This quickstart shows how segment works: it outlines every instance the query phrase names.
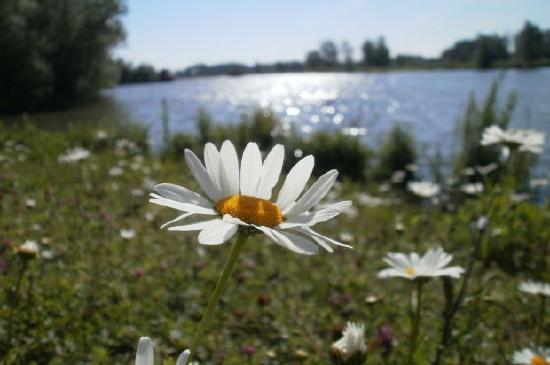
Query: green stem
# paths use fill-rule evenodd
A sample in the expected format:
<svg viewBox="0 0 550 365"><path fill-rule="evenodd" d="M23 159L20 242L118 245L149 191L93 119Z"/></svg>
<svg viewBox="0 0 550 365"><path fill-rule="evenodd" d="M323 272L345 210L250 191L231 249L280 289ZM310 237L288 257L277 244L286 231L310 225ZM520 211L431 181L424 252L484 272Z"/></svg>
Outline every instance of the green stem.
<svg viewBox="0 0 550 365"><path fill-rule="evenodd" d="M542 330L544 326L545 312L546 300L545 296L541 295L540 298L540 302L539 315L537 327L536 332L535 341L538 345L542 332Z"/></svg>
<svg viewBox="0 0 550 365"><path fill-rule="evenodd" d="M12 295L10 302L10 306L8 324L7 335L7 339L8 343L11 343L13 332L12 334L13 327L13 323L15 315L14 314L15 307L17 307L19 299L19 293L21 285L22 279L26 270L28 262L28 259L23 259L21 267L17 277L15 286L13 288Z"/></svg>
<svg viewBox="0 0 550 365"><path fill-rule="evenodd" d="M192 341L190 349L191 353L190 358L194 355L197 348L212 317L216 307L226 287L237 260L242 249L247 240L248 235L244 234L239 234L236 241L232 246L231 251L220 276L213 291L210 296L207 306L203 314L201 321Z"/></svg>
<svg viewBox="0 0 550 365"><path fill-rule="evenodd" d="M411 320L412 326L410 338L409 361L409 365L413 365L414 361L414 355L416 352L418 344L418 339L420 331L421 317L421 312L422 290L423 282L419 280L416 284L416 297L414 299L415 290L411 295ZM413 303L415 299L416 299L416 303ZM417 305L414 308L413 304Z"/></svg>

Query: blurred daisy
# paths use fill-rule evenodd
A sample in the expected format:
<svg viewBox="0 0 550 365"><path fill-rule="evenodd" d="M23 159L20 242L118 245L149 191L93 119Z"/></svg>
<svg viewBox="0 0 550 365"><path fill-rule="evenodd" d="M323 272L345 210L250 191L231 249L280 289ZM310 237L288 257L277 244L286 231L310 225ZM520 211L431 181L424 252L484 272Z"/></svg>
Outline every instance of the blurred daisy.
<svg viewBox="0 0 550 365"><path fill-rule="evenodd" d="M36 206L36 200L31 198L27 199L26 199L25 203L26 207L27 207L31 208Z"/></svg>
<svg viewBox="0 0 550 365"><path fill-rule="evenodd" d="M16 252L21 255L28 257L35 257L38 253L39 250L36 241L30 240L26 240L25 242L17 247Z"/></svg>
<svg viewBox="0 0 550 365"><path fill-rule="evenodd" d="M58 158L58 162L63 163L70 163L80 161L89 158L91 154L90 151L81 147L76 147L66 151L65 153L61 154Z"/></svg>
<svg viewBox="0 0 550 365"><path fill-rule="evenodd" d="M154 348L153 343L149 337L141 337L138 344L135 361L135 365L154 365ZM188 359L190 355L190 350L184 350L179 356L176 362L176 365L187 365Z"/></svg>
<svg viewBox="0 0 550 365"><path fill-rule="evenodd" d="M535 350L529 348L525 348L520 351L516 351L513 356L513 364L538 365L548 365L550 362L550 349L546 348L540 348Z"/></svg>
<svg viewBox="0 0 550 365"><path fill-rule="evenodd" d="M464 184L460 187L461 191L469 195L473 195L481 193L484 191L484 187L482 183L478 182L474 183L470 183Z"/></svg>
<svg viewBox="0 0 550 365"><path fill-rule="evenodd" d="M278 244L297 253L310 255L317 253L319 246L333 253L331 245L348 246L314 231L311 227L318 223L332 219L351 206L351 201L342 201L314 209L330 190L338 174L335 169L324 174L301 195L314 167L314 159L311 155L303 158L289 171L276 200L272 198L272 190L278 182L284 159L284 147L278 144L271 150L263 162L259 147L254 143L249 143L244 150L240 164L235 148L231 142L225 140L219 152L214 144L208 143L204 147L205 166L191 150L185 150L186 163L197 182L206 194L206 198L181 186L165 183L155 186L150 202L180 210L183 214L162 226L164 227L194 215L209 216L210 219L167 228L174 231L200 231L198 237L199 243L210 245L222 244L231 238L240 227L251 232L261 232Z"/></svg>
<svg viewBox="0 0 550 365"><path fill-rule="evenodd" d="M109 175L112 176L121 176L123 173L123 168L122 168L118 166L115 166L109 169Z"/></svg>
<svg viewBox="0 0 550 365"><path fill-rule="evenodd" d="M543 296L550 297L550 284L530 281L526 281L519 284L518 288L519 290L530 294Z"/></svg>
<svg viewBox="0 0 550 365"><path fill-rule="evenodd" d="M498 164L493 162L494 163L489 163L488 165L482 166L476 166L476 171L481 175L487 175L494 171L496 171L498 168Z"/></svg>
<svg viewBox="0 0 550 365"><path fill-rule="evenodd" d="M337 364L364 364L366 357L367 347L365 343L365 327L364 325L351 322L348 322L343 332L342 337L331 345L331 356Z"/></svg>
<svg viewBox="0 0 550 365"><path fill-rule="evenodd" d="M425 198L431 198L439 194L440 190L439 185L431 182L424 181L422 182L408 182L408 189L414 194L420 197Z"/></svg>
<svg viewBox="0 0 550 365"><path fill-rule="evenodd" d="M121 229L119 233L120 233L120 236L124 239L133 239L136 235L136 234L135 230L131 229Z"/></svg>
<svg viewBox="0 0 550 365"><path fill-rule="evenodd" d="M542 153L545 140L545 136L544 134L534 130L522 129L512 129L504 130L497 126L490 126L483 131L481 143L484 146L496 144L501 144L509 148L513 149L517 148L521 151L525 151L535 153Z"/></svg>
<svg viewBox="0 0 550 365"><path fill-rule="evenodd" d="M452 255L447 254L440 248L428 250L421 258L418 253L412 253L408 255L401 253L388 253L384 261L392 267L378 272L378 278L402 277L411 280L415 280L421 278L429 278L434 277L449 276L453 278L459 278L465 269L457 266L451 267L446 267L452 259Z"/></svg>

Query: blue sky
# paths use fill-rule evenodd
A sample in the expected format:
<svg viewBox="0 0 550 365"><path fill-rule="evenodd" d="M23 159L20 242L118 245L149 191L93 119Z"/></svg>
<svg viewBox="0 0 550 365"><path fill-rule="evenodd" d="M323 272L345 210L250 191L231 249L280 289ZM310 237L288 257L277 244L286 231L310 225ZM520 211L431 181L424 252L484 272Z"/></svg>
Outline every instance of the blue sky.
<svg viewBox="0 0 550 365"><path fill-rule="evenodd" d="M283 60L302 60L308 50L315 49L322 40L331 39L337 42L348 40L355 50L354 57L360 58L360 45L366 39L384 35L393 56L397 53L419 54L425 56L438 56L442 50L457 40L473 36L478 33L497 33L510 36L517 31L527 18L543 28L550 28L550 0L276 0L163 0L159 1L143 0L127 0L128 12L123 19L127 33L127 41L115 50L114 54L134 63L150 63L157 67L165 67L175 70L197 63L212 64L233 61L250 64Z"/></svg>

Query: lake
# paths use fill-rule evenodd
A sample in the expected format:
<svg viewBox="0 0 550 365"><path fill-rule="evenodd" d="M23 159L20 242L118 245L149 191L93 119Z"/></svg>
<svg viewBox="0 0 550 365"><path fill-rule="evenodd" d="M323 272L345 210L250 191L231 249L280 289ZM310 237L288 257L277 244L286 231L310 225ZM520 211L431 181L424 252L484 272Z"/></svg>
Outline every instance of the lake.
<svg viewBox="0 0 550 365"><path fill-rule="evenodd" d="M498 79L502 81L500 97L502 103L511 91L517 92L518 100L511 126L518 128L532 128L550 134L550 67L528 70L492 70L488 71L464 70L412 71L375 73L312 73L248 75L235 77L225 76L188 79L165 83L156 83L119 86L104 93L110 97L135 120L148 126L154 143L158 146L162 136L161 100L166 98L169 108L169 125L171 131L195 132L194 118L199 108L205 108L217 123L234 123L239 121L243 113L248 113L255 108L269 108L277 114L285 127L295 124L302 133L308 134L318 129L332 129L356 135L367 143L375 146L392 126L398 122L404 123L415 136L424 156L432 156L439 150L444 157L450 157L456 146L456 123L463 113L472 92L478 100L483 100L494 81ZM548 142L538 166L550 166L550 150Z"/></svg>
<svg viewBox="0 0 550 365"><path fill-rule="evenodd" d="M550 139L550 67L528 70L452 70L357 73L308 73L247 75L235 77L225 76L185 79L172 82L139 84L119 86L104 92L106 98L100 103L61 113L30 115L34 119L48 120L56 124L65 121L82 121L97 122L98 118L109 121L127 118L147 126L154 145L158 148L162 142L161 103L164 98L168 103L170 131L195 132L195 117L200 107L206 109L217 123L234 123L239 121L244 113L248 113L257 108L268 108L274 111L286 127L294 125L305 135L319 129L339 130L345 133L356 135L369 145L376 147L389 129L397 122L404 123L415 136L424 161L438 151L447 159L456 148L456 123L463 113L472 92L480 102L485 97L493 82L500 78L502 82L500 97L502 103L511 91L517 92L518 100L511 126L518 128L531 128L545 132ZM550 165L550 143L547 143L537 166L537 175L546 174Z"/></svg>

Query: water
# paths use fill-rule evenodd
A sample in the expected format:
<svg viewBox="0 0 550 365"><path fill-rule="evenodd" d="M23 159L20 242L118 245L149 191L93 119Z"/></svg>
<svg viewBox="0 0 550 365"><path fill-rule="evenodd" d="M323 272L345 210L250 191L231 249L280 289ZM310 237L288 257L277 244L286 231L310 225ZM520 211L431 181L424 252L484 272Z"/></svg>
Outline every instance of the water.
<svg viewBox="0 0 550 365"><path fill-rule="evenodd" d="M107 95L128 112L132 118L148 126L154 142L159 144L162 136L161 109L161 99L167 99L169 107L169 123L171 131L195 132L194 118L200 106L205 108L217 123L234 123L239 121L243 115L258 107L269 108L275 112L286 127L295 124L302 133L308 134L318 129L339 129L346 133L359 135L367 144L377 145L386 132L397 122L404 123L415 136L425 156L430 156L439 151L446 158L454 151L456 139L456 122L464 112L470 93L474 93L478 100L483 100L494 80L501 78L502 84L500 98L503 103L509 92L516 91L518 100L510 127L538 129L550 137L550 67L530 70L487 71L465 70L418 71L378 73L318 73L250 75L235 77L224 76L181 80L169 83L159 83L122 86L106 91ZM550 148L548 143L538 166L550 166Z"/></svg>

